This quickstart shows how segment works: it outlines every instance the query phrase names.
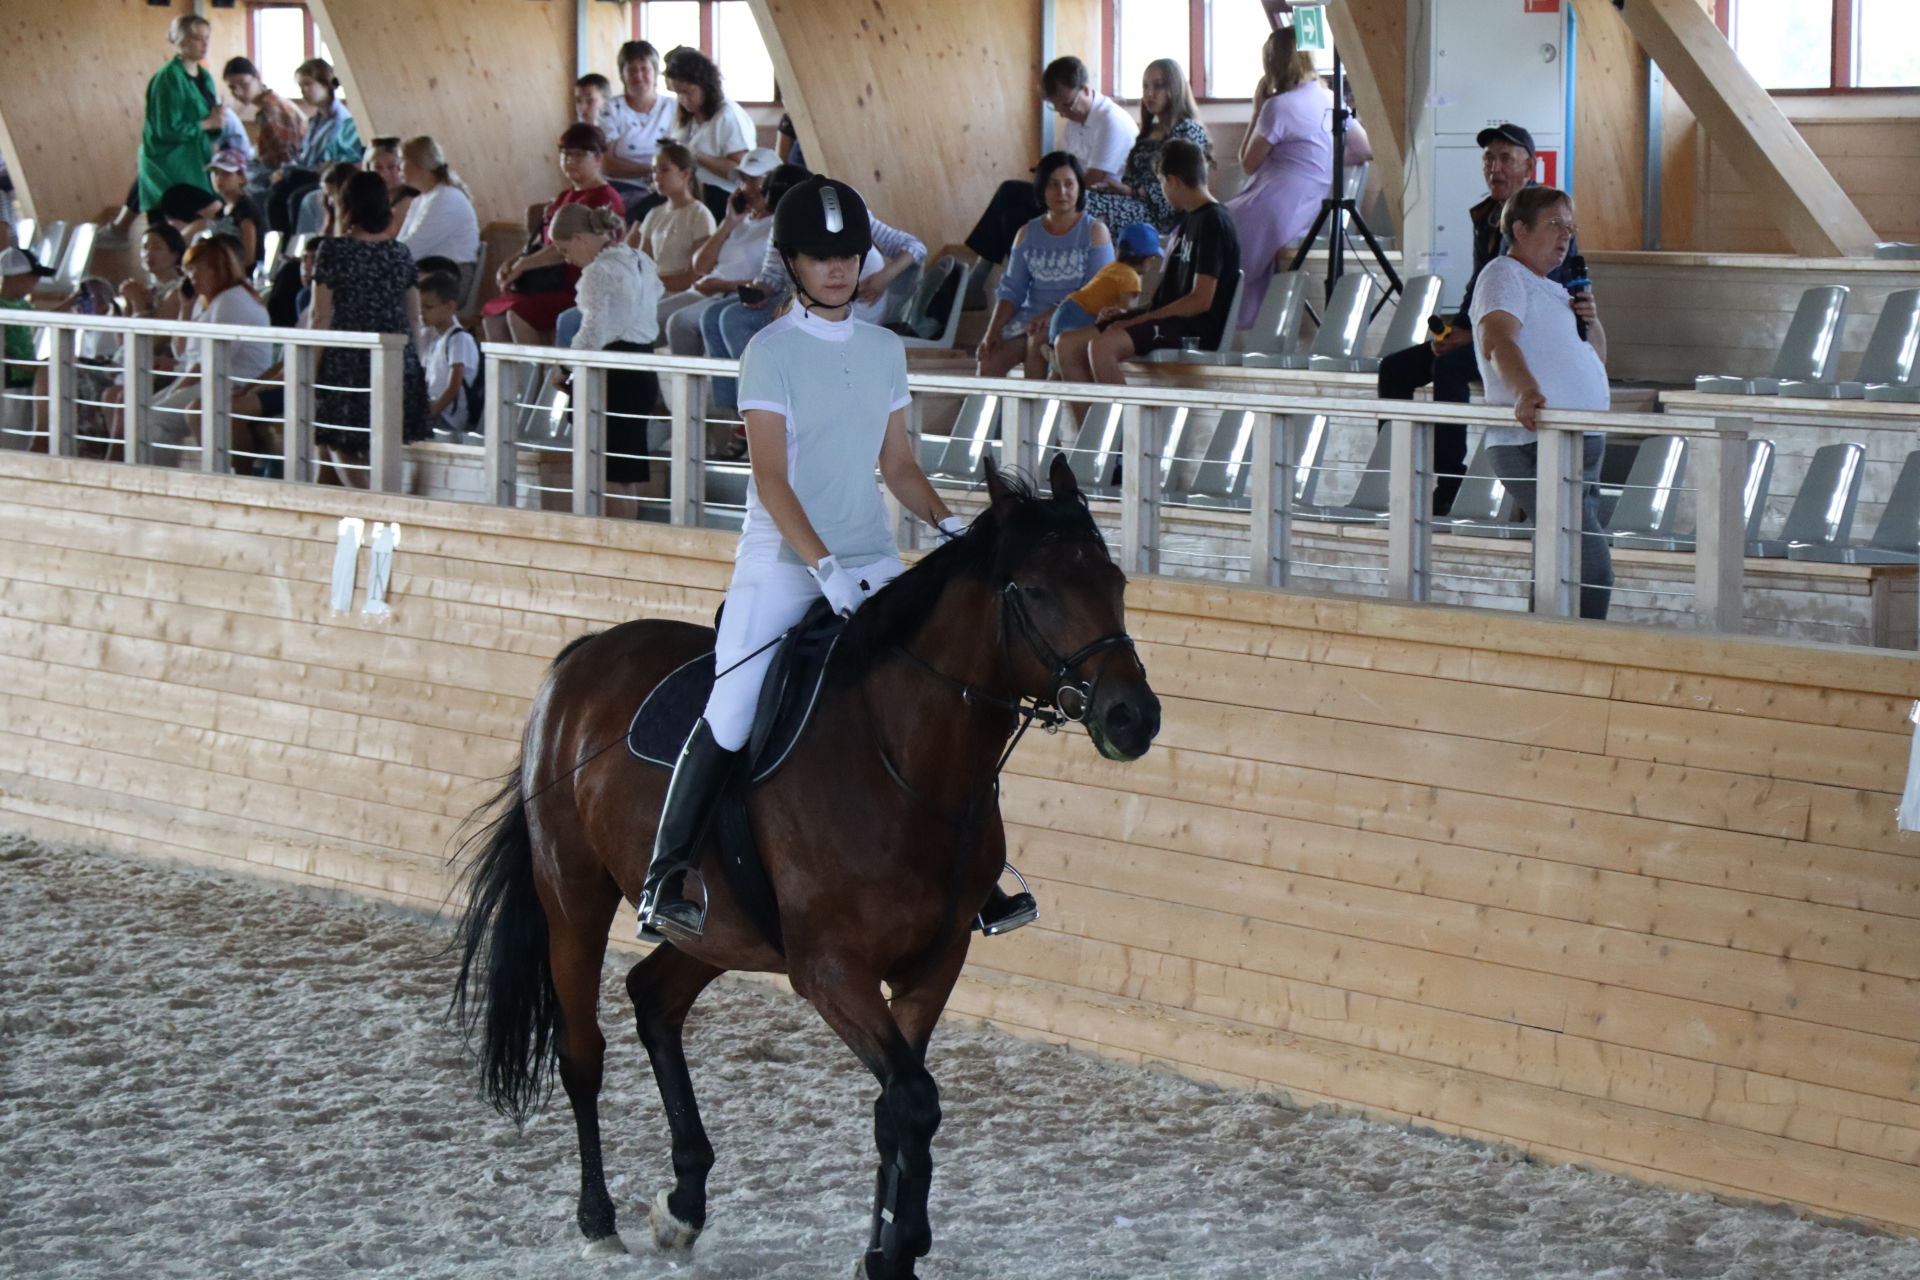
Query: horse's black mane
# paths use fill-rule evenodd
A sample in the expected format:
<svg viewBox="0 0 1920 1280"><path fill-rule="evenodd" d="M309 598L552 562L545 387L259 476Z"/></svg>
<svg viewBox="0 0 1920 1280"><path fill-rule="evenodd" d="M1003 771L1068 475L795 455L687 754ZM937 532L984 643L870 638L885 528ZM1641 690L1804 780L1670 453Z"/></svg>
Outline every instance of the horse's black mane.
<svg viewBox="0 0 1920 1280"><path fill-rule="evenodd" d="M990 505L972 523L967 533L935 548L861 607L850 621L836 648L832 676L837 682L860 677L889 652L912 637L926 621L950 583L966 575L997 585L1005 582L1015 568L1034 547L1047 542L1087 541L1106 546L1083 497L1041 498L1032 481L1003 471L998 478L1009 496Z"/></svg>

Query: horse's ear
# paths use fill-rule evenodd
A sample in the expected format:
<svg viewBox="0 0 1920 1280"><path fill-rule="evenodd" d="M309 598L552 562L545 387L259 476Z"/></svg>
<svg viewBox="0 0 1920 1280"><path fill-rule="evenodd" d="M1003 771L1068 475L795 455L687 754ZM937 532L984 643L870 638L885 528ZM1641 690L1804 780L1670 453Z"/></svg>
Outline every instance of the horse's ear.
<svg viewBox="0 0 1920 1280"><path fill-rule="evenodd" d="M983 452L983 465L985 481L990 503L996 505L1007 500L1013 496L1011 491L1001 476L1000 470L990 455Z"/></svg>
<svg viewBox="0 0 1920 1280"><path fill-rule="evenodd" d="M1082 500L1076 477L1064 452L1056 452L1050 465L1049 476L1054 500L1060 501Z"/></svg>

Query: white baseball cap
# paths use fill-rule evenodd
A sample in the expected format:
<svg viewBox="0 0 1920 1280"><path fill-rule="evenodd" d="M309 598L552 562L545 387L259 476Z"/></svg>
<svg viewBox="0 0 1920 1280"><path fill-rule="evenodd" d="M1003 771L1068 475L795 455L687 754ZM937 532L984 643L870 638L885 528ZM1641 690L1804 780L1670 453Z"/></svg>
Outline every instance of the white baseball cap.
<svg viewBox="0 0 1920 1280"><path fill-rule="evenodd" d="M782 164L777 152L769 148L756 148L747 152L728 176L736 179L744 177L761 178L771 173Z"/></svg>

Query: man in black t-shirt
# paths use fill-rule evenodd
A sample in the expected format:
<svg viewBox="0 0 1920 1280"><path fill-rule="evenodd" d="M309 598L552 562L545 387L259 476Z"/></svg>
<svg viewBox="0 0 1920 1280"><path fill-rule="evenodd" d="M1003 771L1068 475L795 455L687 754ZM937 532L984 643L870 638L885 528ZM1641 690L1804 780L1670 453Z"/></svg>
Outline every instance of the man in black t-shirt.
<svg viewBox="0 0 1920 1280"><path fill-rule="evenodd" d="M1124 383L1121 361L1161 349L1178 348L1191 338L1207 349L1215 348L1231 319L1233 296L1240 277L1240 250L1231 216L1208 190L1205 155L1196 145L1178 138L1166 142L1156 159L1163 191L1181 215L1167 248L1167 265L1148 308L1129 312L1112 309L1102 313L1094 326L1061 334L1056 350L1067 380Z"/></svg>

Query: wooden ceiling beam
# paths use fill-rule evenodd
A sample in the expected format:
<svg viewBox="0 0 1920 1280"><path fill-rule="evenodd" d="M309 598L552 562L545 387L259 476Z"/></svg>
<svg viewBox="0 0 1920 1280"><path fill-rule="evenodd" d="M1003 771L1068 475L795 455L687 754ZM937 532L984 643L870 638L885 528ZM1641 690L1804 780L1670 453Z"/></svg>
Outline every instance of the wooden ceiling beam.
<svg viewBox="0 0 1920 1280"><path fill-rule="evenodd" d="M1772 97L1750 74L1699 0L1629 0L1616 11L1693 112L1713 143L1724 152L1737 174L1761 200L1798 255L1819 257L1871 256L1877 237L1870 225Z"/></svg>

